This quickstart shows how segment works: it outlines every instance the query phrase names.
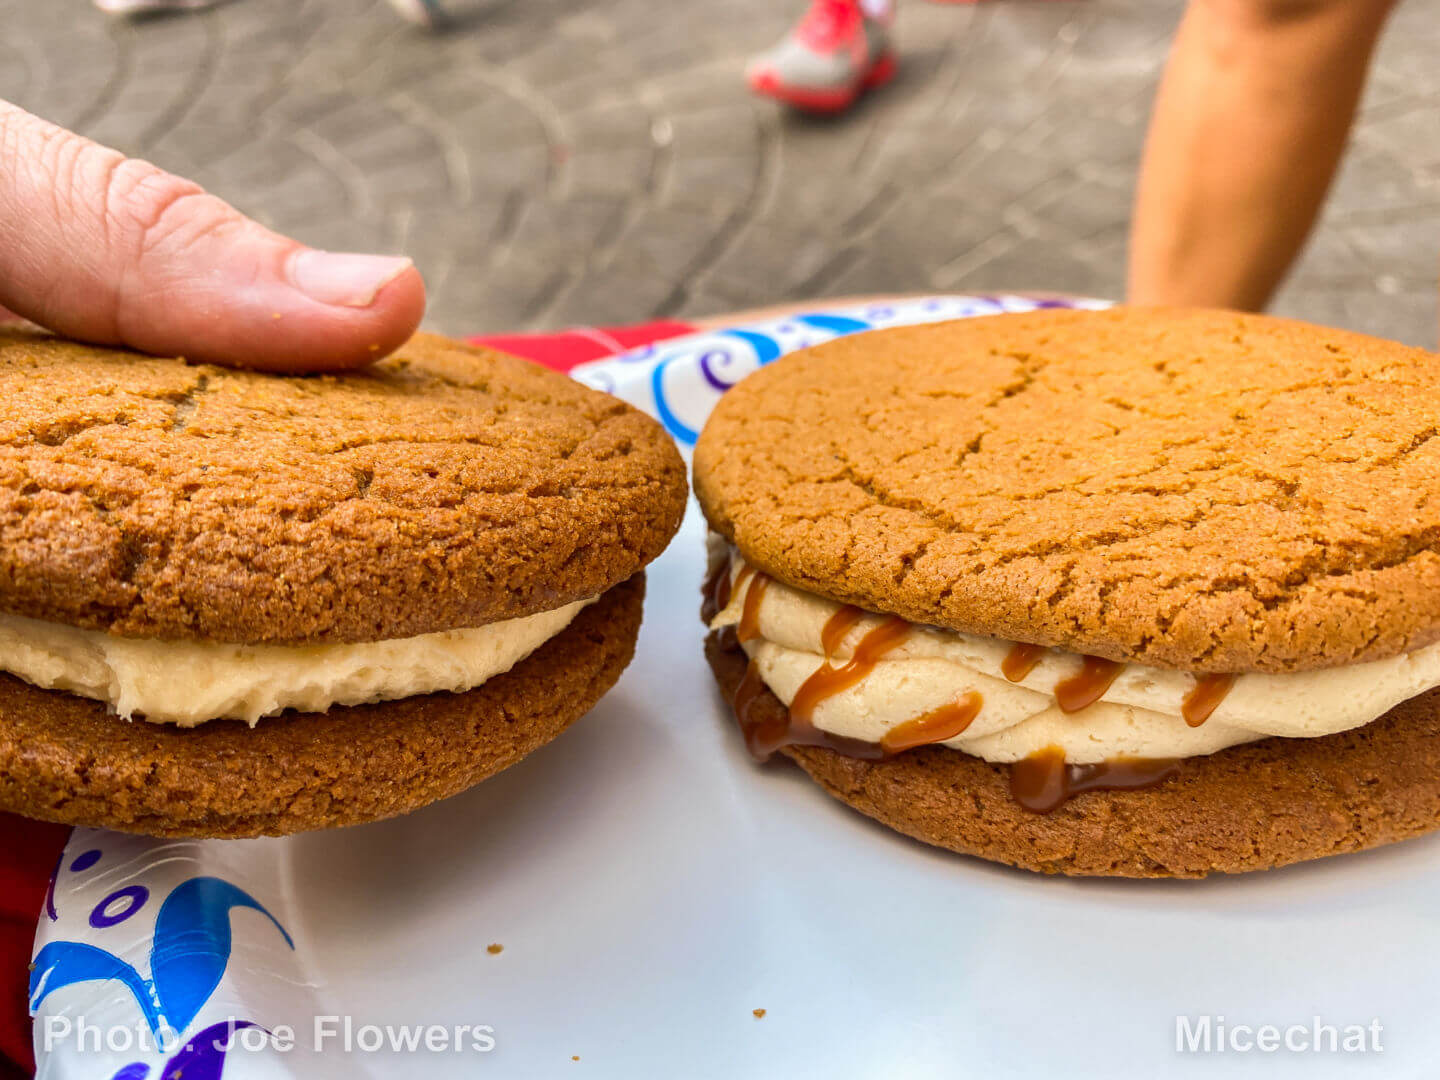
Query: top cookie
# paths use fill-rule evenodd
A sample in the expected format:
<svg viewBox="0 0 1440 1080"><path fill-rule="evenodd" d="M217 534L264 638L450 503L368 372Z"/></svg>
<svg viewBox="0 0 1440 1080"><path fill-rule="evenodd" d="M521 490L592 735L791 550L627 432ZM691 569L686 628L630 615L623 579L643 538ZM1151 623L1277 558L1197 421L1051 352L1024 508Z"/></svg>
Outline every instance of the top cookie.
<svg viewBox="0 0 1440 1080"><path fill-rule="evenodd" d="M799 588L915 621L1112 658L1208 672L1303 670L1392 656L1440 637L1440 356L1386 341L1281 319L1214 311L1117 308L1102 312L1045 311L865 333L790 355L746 379L721 400L695 447L695 486L707 518L758 567Z"/></svg>
<svg viewBox="0 0 1440 1080"><path fill-rule="evenodd" d="M631 576L660 552L677 529L685 498L684 466L660 426L624 403L517 358L423 334L368 372L340 376L276 377L89 347L36 334L8 332L0 341L0 611L131 636L250 643L359 642L409 636L523 616L597 594Z"/></svg>

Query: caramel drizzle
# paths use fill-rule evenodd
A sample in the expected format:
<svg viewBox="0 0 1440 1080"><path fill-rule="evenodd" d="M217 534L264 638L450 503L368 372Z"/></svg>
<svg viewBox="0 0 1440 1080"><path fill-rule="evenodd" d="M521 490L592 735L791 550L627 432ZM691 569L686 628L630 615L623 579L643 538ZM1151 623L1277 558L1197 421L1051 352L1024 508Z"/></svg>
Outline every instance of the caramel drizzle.
<svg viewBox="0 0 1440 1080"><path fill-rule="evenodd" d="M882 738L880 746L888 754L897 754L916 747L941 742L958 737L968 728L983 707L983 698L978 692L969 691L954 703L945 705L890 729Z"/></svg>
<svg viewBox="0 0 1440 1080"><path fill-rule="evenodd" d="M760 605L771 580L767 575L756 573L751 567L745 566L737 577L734 588L738 589L748 582L745 592L741 617L737 626L737 640L742 644L761 636L759 623Z"/></svg>
<svg viewBox="0 0 1440 1080"><path fill-rule="evenodd" d="M1054 694L1058 707L1065 713L1076 713L1100 700L1124 668L1124 664L1106 659L1087 655L1079 673L1056 684Z"/></svg>
<svg viewBox="0 0 1440 1080"><path fill-rule="evenodd" d="M1096 790L1131 790L1153 787L1178 774L1179 762L1170 759L1117 758L1090 764L1067 764L1063 749L1052 745L1011 765L1010 784L1011 796L1026 810L1042 814L1050 813L1076 794Z"/></svg>
<svg viewBox="0 0 1440 1080"><path fill-rule="evenodd" d="M748 751L759 762L786 746L819 746L859 759L874 760L959 737L984 707L980 693L969 691L959 700L893 727L876 743L825 733L813 725L813 711L824 701L856 685L873 672L877 663L907 639L911 624L893 615L863 635L850 660L837 669L829 661L848 634L866 615L861 609L845 604L827 620L820 633L825 662L800 687L788 709L755 710L768 691L755 660L751 660L731 702ZM1068 765L1062 748L1052 745L1010 766L1010 794L1025 810L1048 814L1075 795L1094 790L1133 790L1156 786L1179 772L1179 762L1169 759L1115 758L1092 764ZM741 618L732 633L735 645L760 637L759 608L771 579L745 564L732 582L726 562L706 585L702 613L708 622L728 605L733 593L745 589ZM1099 657L1085 656L1081 672L1056 684L1053 695L1062 712L1075 713L1100 700L1126 665ZM1200 726L1213 712L1234 685L1235 675L1200 676L1181 706L1188 725ZM1010 682L1020 682L1031 673L1047 649L1043 646L1015 642L1002 663L1002 672Z"/></svg>
<svg viewBox="0 0 1440 1080"><path fill-rule="evenodd" d="M747 583L756 573L754 567L748 564L742 564L741 568L734 578L732 589L732 593L745 589Z"/></svg>
<svg viewBox="0 0 1440 1080"><path fill-rule="evenodd" d="M1026 678L1033 670L1047 650L1044 646L1015 642L1001 663L1001 670L1007 680L1018 683Z"/></svg>
<svg viewBox="0 0 1440 1080"><path fill-rule="evenodd" d="M826 622L822 628L821 634L822 652L827 660L834 654L849 632L864 616L863 610L852 605L843 605Z"/></svg>
<svg viewBox="0 0 1440 1080"><path fill-rule="evenodd" d="M732 699L732 705L747 748L756 760L763 761L782 745L788 732L778 730L779 724L768 724L755 715L755 703L762 698L768 688L762 679L757 662L751 659Z"/></svg>
<svg viewBox="0 0 1440 1080"><path fill-rule="evenodd" d="M716 566L702 588L701 619L708 626L720 612L728 606L731 594L731 563L728 558Z"/></svg>
<svg viewBox="0 0 1440 1080"><path fill-rule="evenodd" d="M756 702L766 699L768 688L761 677L757 662L752 659L731 701L747 750L757 762L765 762L779 749L789 746L810 746L823 747L853 758L873 760L885 756L881 746L867 741L832 735L820 730L808 721L799 718L773 701L770 708L756 708Z"/></svg>
<svg viewBox="0 0 1440 1080"><path fill-rule="evenodd" d="M1232 688L1237 676L1233 674L1211 674L1197 677L1195 685L1182 701L1182 716L1189 727L1199 727L1210 717Z"/></svg>
<svg viewBox="0 0 1440 1080"><path fill-rule="evenodd" d="M807 724L811 722L815 708L825 700L854 686L870 674L881 659L903 643L909 635L910 624L897 616L889 616L880 624L866 633L856 646L851 659L840 668L833 667L828 659L800 686L790 705L790 713Z"/></svg>
<svg viewBox="0 0 1440 1080"><path fill-rule="evenodd" d="M857 645L851 659L838 669L830 665L828 657L848 632L865 614L847 606L831 617L822 635L828 659L800 687L790 709L755 709L767 689L755 660L751 660L731 702L747 748L756 761L765 761L777 750L787 746L821 746L855 758L875 760L893 753L882 744L825 733L813 725L813 711L822 701L859 683L887 653L903 643L909 632L909 623L892 616L865 634ZM745 641L743 628L736 637ZM746 592L747 608L751 594Z"/></svg>

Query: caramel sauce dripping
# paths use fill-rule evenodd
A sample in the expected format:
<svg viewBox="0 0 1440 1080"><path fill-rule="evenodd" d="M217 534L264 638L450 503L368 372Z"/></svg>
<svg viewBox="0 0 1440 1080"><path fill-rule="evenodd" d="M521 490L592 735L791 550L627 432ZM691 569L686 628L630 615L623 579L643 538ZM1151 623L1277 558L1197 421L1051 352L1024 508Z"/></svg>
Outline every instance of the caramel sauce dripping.
<svg viewBox="0 0 1440 1080"><path fill-rule="evenodd" d="M736 628L737 640L742 644L761 636L759 624L760 604L771 580L767 575L755 573L748 565L738 575L735 584L736 589L748 582L745 592L741 618Z"/></svg>
<svg viewBox="0 0 1440 1080"><path fill-rule="evenodd" d="M744 564L735 576L731 593L745 589L747 582L754 576L756 572L754 568L748 564Z"/></svg>
<svg viewBox="0 0 1440 1080"><path fill-rule="evenodd" d="M1236 674L1213 674L1197 676L1195 685L1182 701L1182 716L1189 727L1199 727L1208 719L1230 691L1236 680Z"/></svg>
<svg viewBox="0 0 1440 1080"><path fill-rule="evenodd" d="M855 648L852 658L839 668L832 667L828 660L801 685L791 703L790 712L808 725L816 707L823 701L856 685L871 673L882 658L905 641L909 634L911 624L895 616L889 616L878 626L867 632Z"/></svg>
<svg viewBox="0 0 1440 1080"><path fill-rule="evenodd" d="M765 761L777 750L786 746L814 746L827 748L851 757L872 760L888 755L882 744L826 733L815 727L811 718L818 703L862 681L885 655L903 642L909 631L909 623L892 616L863 636L850 660L837 670L827 661L802 684L790 708L757 710L754 705L768 691L755 661L751 660L731 702L747 748L756 761ZM844 607L828 620L824 638L828 641L827 652L833 649L864 613ZM746 641L743 618L737 640ZM747 609L753 594L746 593Z"/></svg>
<svg viewBox="0 0 1440 1080"><path fill-rule="evenodd" d="M1124 665L1115 661L1087 655L1083 658L1084 662L1082 669L1079 673L1056 684L1054 694L1057 703L1062 712L1069 713L1077 712L1093 704L1103 696L1123 669Z"/></svg>
<svg viewBox="0 0 1440 1080"><path fill-rule="evenodd" d="M1178 772L1178 762L1171 759L1117 758L1091 764L1067 764L1063 750L1057 746L1050 746L1011 765L1010 787L1012 796L1026 810L1043 814L1053 811L1074 795L1093 790L1132 790L1156 786Z"/></svg>
<svg viewBox="0 0 1440 1080"><path fill-rule="evenodd" d="M728 606L731 594L730 560L727 558L713 570L702 588L701 620L708 626L723 609Z"/></svg>
<svg viewBox="0 0 1440 1080"><path fill-rule="evenodd" d="M782 707L757 710L754 705L769 692L761 676L756 662L751 660L732 700L732 704L747 750L756 761L765 762L778 750L787 746L811 746L827 748L850 757L873 760L885 756L880 744L828 734L820 730L807 720L798 718Z"/></svg>
<svg viewBox="0 0 1440 1080"><path fill-rule="evenodd" d="M747 747L757 760L765 760L775 749L784 744L785 731L778 730L779 724L766 724L754 716L754 704L768 689L761 676L757 662L751 660L732 698L732 705Z"/></svg>
<svg viewBox="0 0 1440 1080"><path fill-rule="evenodd" d="M786 746L818 746L862 760L875 760L954 738L965 732L983 707L983 696L971 690L959 700L895 726L877 743L824 733L812 724L814 709L825 700L858 684L873 671L878 662L908 638L911 624L892 615L862 637L849 661L836 668L829 659L866 613L846 604L827 620L820 635L825 661L799 688L789 709L755 708L768 692L757 663L751 659L731 701L748 752L759 762ZM1179 772L1178 761L1167 759L1116 758L1093 764L1068 765L1062 749L1052 745L1010 766L1011 796L1029 812L1050 813L1072 797L1087 791L1144 789L1160 784ZM706 584L702 615L708 623L727 606L734 592L745 589L741 619L735 628L725 628L723 646L732 648L759 636L759 608L770 579L746 565L731 584L728 563L720 565ZM1081 672L1055 685L1055 699L1063 713L1077 712L1100 700L1124 668L1122 663L1086 655ZM1200 676L1181 706L1185 721L1193 727L1202 724L1226 696L1235 681L1235 675ZM1001 665L1004 676L1013 683L1027 678L1047 649L1042 646L1015 642Z"/></svg>
<svg viewBox="0 0 1440 1080"><path fill-rule="evenodd" d="M836 611L826 622L822 628L821 635L822 651L827 660L832 656L851 629L860 622L864 615L863 609L850 605L845 605Z"/></svg>
<svg viewBox="0 0 1440 1080"><path fill-rule="evenodd" d="M955 703L944 705L921 716L897 725L889 730L882 738L880 746L888 754L895 754L917 747L955 738L964 732L979 713L983 705L983 698L978 692L969 691Z"/></svg>
<svg viewBox="0 0 1440 1080"><path fill-rule="evenodd" d="M1018 642L1013 644L1001 664L1002 674L1011 682L1020 682L1028 676L1047 650L1044 646Z"/></svg>

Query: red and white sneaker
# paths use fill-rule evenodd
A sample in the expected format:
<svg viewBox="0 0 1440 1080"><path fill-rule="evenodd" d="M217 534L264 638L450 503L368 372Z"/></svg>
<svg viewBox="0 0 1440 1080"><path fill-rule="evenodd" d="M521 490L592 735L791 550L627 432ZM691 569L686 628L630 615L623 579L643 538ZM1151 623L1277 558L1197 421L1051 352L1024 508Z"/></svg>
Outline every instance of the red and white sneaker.
<svg viewBox="0 0 1440 1080"><path fill-rule="evenodd" d="M886 84L895 74L896 60L890 45L890 19L871 16L862 9L858 0L814 0L796 27L772 49L752 62L747 73L748 84L756 93L776 99L801 110L818 113L837 113L849 108L864 91Z"/></svg>

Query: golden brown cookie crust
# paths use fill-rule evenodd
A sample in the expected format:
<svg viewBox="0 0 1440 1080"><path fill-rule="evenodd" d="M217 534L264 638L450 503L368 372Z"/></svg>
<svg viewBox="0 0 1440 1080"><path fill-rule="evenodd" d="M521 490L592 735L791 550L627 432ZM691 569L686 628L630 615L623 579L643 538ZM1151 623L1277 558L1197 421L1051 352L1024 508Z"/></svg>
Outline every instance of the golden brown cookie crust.
<svg viewBox="0 0 1440 1080"><path fill-rule="evenodd" d="M1147 790L1087 792L1076 796L1047 816L1026 811L1009 795L1009 769L945 747L924 748L881 761L863 761L823 748L794 747L783 750L832 796L895 830L929 844L1034 871L1082 876L1191 877L1265 869L1413 838L1440 827L1440 689L1403 703L1366 727L1317 739L1272 738L1181 762L1179 775ZM744 673L746 657L711 633L706 642L707 659L724 694L730 698ZM784 711L783 704L766 690L751 709Z"/></svg>
<svg viewBox="0 0 1440 1080"><path fill-rule="evenodd" d="M1045 311L870 332L792 354L752 375L723 397L700 436L694 457L695 488L709 522L759 568L796 587L918 622L1124 660L1210 672L1304 670L1392 656L1440 639L1440 456L1434 404L1440 400L1440 356L1394 343L1276 318L1213 311L1118 308L1102 312Z"/></svg>
<svg viewBox="0 0 1440 1080"><path fill-rule="evenodd" d="M644 577L639 574L582 611L568 628L510 671L470 691L262 720L254 730L236 721L217 721L189 730L120 719L95 702L0 676L0 809L43 820L169 837L254 837L339 827L400 815L448 797L513 764L566 729L612 686L632 657L643 605Z"/></svg>
<svg viewBox="0 0 1440 1080"><path fill-rule="evenodd" d="M655 422L630 406L527 361L423 334L368 372L338 376L281 377L144 357L11 330L0 338L0 611L135 637L280 644L372 641L482 625L592 597L635 574L661 551L678 527L685 500L684 466L672 442Z"/></svg>

